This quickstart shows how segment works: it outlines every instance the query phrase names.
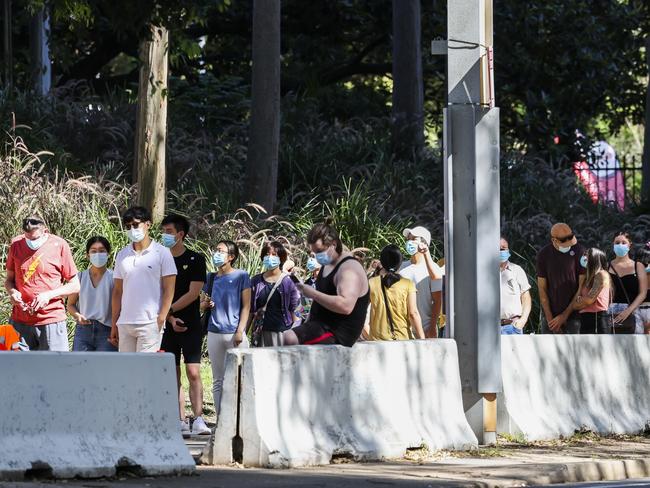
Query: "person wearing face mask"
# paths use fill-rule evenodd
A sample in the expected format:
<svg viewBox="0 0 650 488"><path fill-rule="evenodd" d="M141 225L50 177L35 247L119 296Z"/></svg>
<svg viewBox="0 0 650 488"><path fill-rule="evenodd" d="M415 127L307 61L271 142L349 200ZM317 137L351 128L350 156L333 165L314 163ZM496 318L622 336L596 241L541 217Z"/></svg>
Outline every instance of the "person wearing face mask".
<svg viewBox="0 0 650 488"><path fill-rule="evenodd" d="M645 334L650 334L650 285L643 302L638 308L638 313L639 319L643 327ZM645 244L644 248L639 251L636 256L637 261L642 263L645 269L646 278L646 282L650 284L650 241Z"/></svg>
<svg viewBox="0 0 650 488"><path fill-rule="evenodd" d="M95 351L114 352L118 349L109 342L111 326L111 301L113 286L113 273L107 266L111 248L110 244L106 238L99 236L93 236L86 242L86 255L91 265L88 269L79 273L80 291L69 296L67 302L68 313L73 317L76 323L73 345L73 351Z"/></svg>
<svg viewBox="0 0 650 488"><path fill-rule="evenodd" d="M209 274L203 290L201 305L202 310L211 309L208 325L207 347L212 369L213 383L213 394L215 410L219 413L225 367L225 357L228 349L240 347L245 348L249 346L245 331L250 312L251 296L251 282L248 272L233 267L239 256L239 249L235 243L228 240L218 242L212 260L217 272Z"/></svg>
<svg viewBox="0 0 650 488"><path fill-rule="evenodd" d="M530 313L532 304L530 292L530 285L525 271L519 266L510 261L511 254L509 248L509 242L503 237L501 237L500 244L500 286L501 308L501 334L508 335L522 334Z"/></svg>
<svg viewBox="0 0 650 488"><path fill-rule="evenodd" d="M161 241L164 246L170 249L177 271L173 300L166 323L161 346L165 352L173 353L175 357L180 419L180 426L182 434L210 435L211 431L207 426L203 418L203 390L200 372L203 338L203 333L200 321L200 304L199 297L206 278L206 264L204 256L185 247L185 240L189 232L190 225L186 217L174 214L165 217L160 224L162 232ZM194 418L191 427L185 413L185 400L181 380L181 356L183 357L189 388L190 401Z"/></svg>
<svg viewBox="0 0 650 488"><path fill-rule="evenodd" d="M263 261L264 272L253 277L251 283L252 292L251 311L251 322L254 327L261 326L260 347L282 346L283 332L291 328L297 320L295 313L300 304L300 294L290 275L282 271L284 265L287 260L287 252L281 242L274 241L263 245L261 252L261 257Z"/></svg>
<svg viewBox="0 0 650 488"><path fill-rule="evenodd" d="M36 214L24 219L22 223L23 234L13 239L9 247L6 263L6 276L4 284L12 306L11 323L15 329L25 340L31 350L69 351L66 321L66 311L63 300L65 296L79 292L80 286L76 267L68 243L63 239L49 232L43 219Z"/></svg>
<svg viewBox="0 0 650 488"><path fill-rule="evenodd" d="M403 263L399 271L400 275L413 281L417 290L417 304L423 327L427 338L435 338L438 334L437 326L442 304L442 270L433 260L429 250L431 239L431 234L425 227L417 226L417 227L404 229L403 234L406 239L406 252L410 257L410 261Z"/></svg>
<svg viewBox="0 0 650 488"><path fill-rule="evenodd" d="M131 243L118 252L115 261L112 301L112 318L111 341L122 352L157 352L160 348L164 327L172 302L177 271L170 249L150 239L149 232L151 225L151 215L148 209L137 206L128 209L122 216L122 222Z"/></svg>
<svg viewBox="0 0 650 488"><path fill-rule="evenodd" d="M309 273L309 277L304 281L304 284L313 288L315 288L318 275L321 269L321 265L318 262L312 252L306 263L306 268Z"/></svg>
<svg viewBox="0 0 650 488"><path fill-rule="evenodd" d="M299 291L306 297L313 300L312 308L308 320L299 326L284 332L283 341L285 345L308 344L339 344L350 347L359 339L364 325L369 299L369 289L368 280L363 266L348 252L344 252L342 243L329 218L326 222L315 225L308 234L307 243L322 268L316 281L316 289L300 284Z"/></svg>
<svg viewBox="0 0 650 488"><path fill-rule="evenodd" d="M580 265L580 261L585 252L584 247L579 243L570 227L564 223L557 223L552 226L550 234L551 242L541 249L537 256L537 280L543 317L541 333L563 333L576 334L580 333L581 322L579 314L570 307L581 288L586 270Z"/></svg>
<svg viewBox="0 0 650 488"><path fill-rule="evenodd" d="M611 329L611 320L608 310L611 298L611 280L606 270L608 263L605 253L596 248L591 248L586 251L587 264L585 277L583 286L571 305L572 310L579 311L581 323L580 334L608 333Z"/></svg>
<svg viewBox="0 0 650 488"><path fill-rule="evenodd" d="M616 332L643 333L644 329L643 323L637 313L639 306L645 301L648 287L647 275L643 263L633 260L630 256L630 251L632 244L630 236L627 232L621 231L616 234L613 241L613 250L615 257L609 264L608 270L614 290L613 300L609 311L615 323L621 325L617 327Z"/></svg>

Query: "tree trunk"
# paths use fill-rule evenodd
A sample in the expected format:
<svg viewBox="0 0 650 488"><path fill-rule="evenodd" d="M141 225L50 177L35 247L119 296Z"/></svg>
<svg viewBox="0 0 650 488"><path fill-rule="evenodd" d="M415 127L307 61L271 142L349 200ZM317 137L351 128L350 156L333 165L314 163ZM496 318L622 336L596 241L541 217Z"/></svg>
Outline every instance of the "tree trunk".
<svg viewBox="0 0 650 488"><path fill-rule="evenodd" d="M11 0L3 0L3 48L4 86L10 89L13 85L13 59L12 36L12 8Z"/></svg>
<svg viewBox="0 0 650 488"><path fill-rule="evenodd" d="M264 207L269 214L273 212L277 194L278 159L280 127L280 6L280 0L254 0L253 8L252 73L252 92L250 133L248 149L245 194L251 196L246 198Z"/></svg>
<svg viewBox="0 0 650 488"><path fill-rule="evenodd" d="M50 92L51 84L51 67L49 55L49 19L46 9L43 8L34 14L30 20L30 46L32 66L32 80L34 91L39 95L43 96Z"/></svg>
<svg viewBox="0 0 650 488"><path fill-rule="evenodd" d="M647 82L645 112L644 136L642 166L642 201L645 207L650 208L650 77ZM649 75L650 73L650 37L646 41L646 61Z"/></svg>
<svg viewBox="0 0 650 488"><path fill-rule="evenodd" d="M395 154L399 157L410 157L421 148L424 143L424 133L423 82L421 48L421 25L420 0L393 0L393 73L392 116L393 120L392 141Z"/></svg>
<svg viewBox="0 0 650 488"><path fill-rule="evenodd" d="M168 72L168 32L166 28L151 25L150 30L150 37L142 41L140 47L140 70L136 125L135 157L134 164L134 180L137 184L139 204L151 210L154 222L159 222L164 215L166 198L165 187L165 157L167 118Z"/></svg>

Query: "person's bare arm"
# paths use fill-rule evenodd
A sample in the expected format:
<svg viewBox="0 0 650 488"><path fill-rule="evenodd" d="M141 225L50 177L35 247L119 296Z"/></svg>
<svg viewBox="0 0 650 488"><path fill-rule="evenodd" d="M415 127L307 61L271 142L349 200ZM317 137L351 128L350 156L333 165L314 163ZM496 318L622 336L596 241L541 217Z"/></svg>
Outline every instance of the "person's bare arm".
<svg viewBox="0 0 650 488"><path fill-rule="evenodd" d="M6 276L4 284L5 289L8 293L11 304L15 306L25 306L23 301L21 292L16 289L15 280L15 273L13 269L6 269Z"/></svg>
<svg viewBox="0 0 650 488"><path fill-rule="evenodd" d="M74 276L70 280L61 286L55 289L42 292L35 296L34 300L32 301L31 306L34 311L38 311L47 305L52 300L60 297L64 297L74 293L78 293L80 290L80 285L78 276Z"/></svg>
<svg viewBox="0 0 650 488"><path fill-rule="evenodd" d="M165 322L171 306L173 298L175 285L176 275L162 276L162 291L161 304L157 319L157 324L159 329L163 328Z"/></svg>
<svg viewBox="0 0 650 488"><path fill-rule="evenodd" d="M242 291L241 296L242 304L240 314L238 327L233 337L233 344L236 348L243 340L243 336L248 322L251 309L251 288L247 288Z"/></svg>
<svg viewBox="0 0 650 488"><path fill-rule="evenodd" d="M638 294L625 310L624 310L614 318L614 322L620 323L627 319L645 300L647 295L648 285L647 274L642 263L638 262L635 264L636 268L636 273L638 278L639 292Z"/></svg>
<svg viewBox="0 0 650 488"><path fill-rule="evenodd" d="M111 331L109 341L114 346L118 348L119 336L117 324L121 311L121 303L123 291L123 279L114 278L114 284L111 303L112 317Z"/></svg>
<svg viewBox="0 0 650 488"><path fill-rule="evenodd" d="M519 320L517 320L516 326L521 329L524 328L528 320L532 307L532 300L530 290L529 290L521 294L522 314Z"/></svg>
<svg viewBox="0 0 650 488"><path fill-rule="evenodd" d="M362 337L365 341L370 339L370 324L373 317L373 312L372 307L369 303L368 307L365 320L364 322L364 326L362 332Z"/></svg>
<svg viewBox="0 0 650 488"><path fill-rule="evenodd" d="M184 309L196 301L199 296L203 286L204 286L204 282L200 281L192 281L190 283L188 291L184 294L177 300L171 304L171 307L175 313Z"/></svg>
<svg viewBox="0 0 650 488"><path fill-rule="evenodd" d="M67 303L66 307L69 314L73 317L77 324L86 325L90 324L90 321L86 317L82 315L77 307L79 297L79 293L74 293L68 296Z"/></svg>
<svg viewBox="0 0 650 488"><path fill-rule="evenodd" d="M416 292L412 292L408 294L407 308L409 319L411 325L415 331L416 339L425 339L425 334L423 329L420 315L417 308L417 296Z"/></svg>
<svg viewBox="0 0 650 488"><path fill-rule="evenodd" d="M577 310L581 310L593 304L597 299L604 286L607 284L604 270L602 271L595 276L593 284L587 295L583 296L579 294L575 297L571 305L566 309Z"/></svg>
<svg viewBox="0 0 650 488"><path fill-rule="evenodd" d="M548 324L553 320L553 317L548 296L547 287L547 282L546 278L537 277L537 280L541 307Z"/></svg>
<svg viewBox="0 0 650 488"><path fill-rule="evenodd" d="M361 296L364 288L364 284L360 276L352 267L345 263L339 270L336 277L337 295L328 295L307 286L299 287L306 297L312 299L324 307L333 312L345 315L349 315L353 310L359 297Z"/></svg>

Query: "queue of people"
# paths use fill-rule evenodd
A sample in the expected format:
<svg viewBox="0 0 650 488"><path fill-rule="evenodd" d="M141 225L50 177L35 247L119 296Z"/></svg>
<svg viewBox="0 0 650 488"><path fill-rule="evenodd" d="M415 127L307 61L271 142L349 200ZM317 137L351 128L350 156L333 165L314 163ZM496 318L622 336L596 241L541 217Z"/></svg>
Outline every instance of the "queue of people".
<svg viewBox="0 0 650 488"><path fill-rule="evenodd" d="M175 356L181 429L183 433L210 434L203 418L203 396L200 369L204 335L213 375L212 392L217 413L220 405L227 349L239 347L328 344L351 346L360 340L406 340L438 337L445 271L430 255L431 232L420 226L403 230L406 262L401 248L392 243L382 250L378 261L367 271L359 253L348 252L331 222L317 223L306 237L309 253L304 281L295 275L295 266L281 240L264 243L260 256L264 269L253 277L237 266L240 250L235 241L219 240L211 259L215 272L207 273L206 257L184 246L191 224L180 215L167 215L160 224L161 243L150 238L152 219L148 209L133 206L122 215L122 223L130 243L116 253L113 269L109 269L111 246L107 239L96 235L87 242L85 252L90 267L78 273L66 240L49 233L44 220L36 215L23 219L23 234L13 239L9 250L5 286L13 306L11 324L31 350L68 351L66 311L76 322L72 351L169 352ZM621 231L613 238L611 261L599 248L584 249L569 226L560 222L551 228L550 241L537 255L537 282L543 319L542 333L650 333L650 296L647 289L650 270L650 245L631 258L632 243L629 235ZM506 237L500 240L501 313L500 328L502 334L522 334L532 309L531 285L522 267L511 261L512 253ZM188 379L193 424L186 418L184 391L181 384L181 361Z"/></svg>

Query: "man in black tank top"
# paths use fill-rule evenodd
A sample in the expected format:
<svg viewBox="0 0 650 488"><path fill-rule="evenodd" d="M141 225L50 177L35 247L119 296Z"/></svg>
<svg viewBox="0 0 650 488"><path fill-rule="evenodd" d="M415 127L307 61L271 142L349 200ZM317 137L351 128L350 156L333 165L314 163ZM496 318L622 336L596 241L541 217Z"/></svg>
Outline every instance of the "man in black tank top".
<svg viewBox="0 0 650 488"><path fill-rule="evenodd" d="M361 264L349 253L344 253L338 234L329 222L314 225L309 233L307 241L318 262L322 267L316 282L316 289L301 284L297 285L304 297L314 300L308 320L302 325L284 332L284 345L311 344L339 344L350 347L359 339L365 321L369 300L369 288L366 274Z"/></svg>

